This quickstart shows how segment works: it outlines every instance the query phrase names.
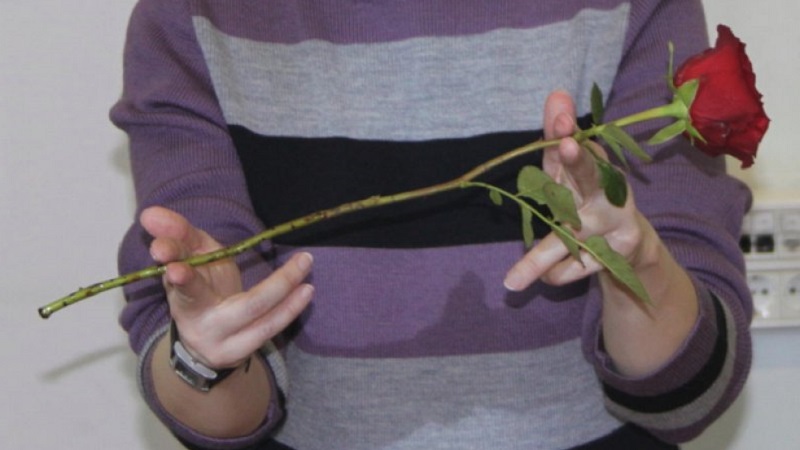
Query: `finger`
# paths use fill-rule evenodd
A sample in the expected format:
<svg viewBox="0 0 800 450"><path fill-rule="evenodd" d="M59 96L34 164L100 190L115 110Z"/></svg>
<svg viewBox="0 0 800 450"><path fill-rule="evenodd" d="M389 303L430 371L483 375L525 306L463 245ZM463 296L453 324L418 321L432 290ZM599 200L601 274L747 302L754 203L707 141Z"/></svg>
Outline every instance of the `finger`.
<svg viewBox="0 0 800 450"><path fill-rule="evenodd" d="M308 284L302 284L297 287L285 298L278 303L265 314L259 317L238 333L231 335L223 345L224 351L245 357L261 347L264 343L273 338L287 328L306 308L314 295L314 288Z"/></svg>
<svg viewBox="0 0 800 450"><path fill-rule="evenodd" d="M577 128L575 115L576 113L574 103L570 95L564 91L555 91L548 98L545 104L544 113L544 131L545 139L554 139L561 138L572 135ZM563 178L562 167L559 154L556 146L545 149L543 156L543 162L545 171L556 180Z"/></svg>
<svg viewBox="0 0 800 450"><path fill-rule="evenodd" d="M222 301L221 297L198 271L189 265L181 262L167 264L164 281L173 318L180 324L187 320L198 316L211 307Z"/></svg>
<svg viewBox="0 0 800 450"><path fill-rule="evenodd" d="M215 309L202 318L207 325L201 328L202 336L190 334L199 330L195 327L186 335L186 342L196 343L196 350L203 349L202 358L216 367L224 367L246 358L266 341L286 328L302 311L308 303L313 293L313 288L301 282L309 273L313 258L308 253L300 253L295 255L278 270L248 291L240 293L219 303ZM209 340L212 336L217 344L210 347L202 345L202 339Z"/></svg>
<svg viewBox="0 0 800 450"><path fill-rule="evenodd" d="M147 232L157 238L168 238L180 241L189 244L193 247L200 245L200 236L196 233L194 228L185 217L178 213L163 207L151 207L142 211L140 218L140 222Z"/></svg>
<svg viewBox="0 0 800 450"><path fill-rule="evenodd" d="M205 232L196 228L182 215L163 207L151 207L144 210L140 216L140 222L147 232L155 238L151 246L151 255L160 262L166 262L184 258L194 253L205 252L218 249L220 245Z"/></svg>
<svg viewBox="0 0 800 450"><path fill-rule="evenodd" d="M569 257L559 262L550 268L541 278L542 281L551 285L560 286L568 284L584 278L601 270L602 266L592 257L585 252L581 252L581 260L576 260L575 258Z"/></svg>
<svg viewBox="0 0 800 450"><path fill-rule="evenodd" d="M180 241L168 238L155 238L150 245L149 252L154 261L162 264L183 259L190 255L190 250L181 244Z"/></svg>
<svg viewBox="0 0 800 450"><path fill-rule="evenodd" d="M223 311L227 316L223 333L232 335L255 320L267 314L300 286L311 271L311 267L313 263L313 257L308 253L302 252L295 255L276 271L246 292L236 297L234 301L228 301L222 304Z"/></svg>
<svg viewBox="0 0 800 450"><path fill-rule="evenodd" d="M575 131L576 112L574 103L570 95L566 91L558 90L550 94L545 102L544 111L544 129L545 139L553 139L570 135Z"/></svg>
<svg viewBox="0 0 800 450"><path fill-rule="evenodd" d="M216 299L218 298L212 287L205 278L199 273L197 269L183 262L175 262L167 265L164 277L166 283L181 296L189 299L202 301L212 296Z"/></svg>
<svg viewBox="0 0 800 450"><path fill-rule="evenodd" d="M569 254L567 248L554 233L551 233L543 239L521 259L515 263L507 273L503 283L508 290L515 291L520 291L525 289L547 272L555 265L566 258Z"/></svg>
<svg viewBox="0 0 800 450"><path fill-rule="evenodd" d="M586 151L572 138L565 138L561 142L558 148L559 159L562 165L562 177L573 185L578 195L582 199L587 199L598 192L600 188L599 177L599 173L593 156Z"/></svg>

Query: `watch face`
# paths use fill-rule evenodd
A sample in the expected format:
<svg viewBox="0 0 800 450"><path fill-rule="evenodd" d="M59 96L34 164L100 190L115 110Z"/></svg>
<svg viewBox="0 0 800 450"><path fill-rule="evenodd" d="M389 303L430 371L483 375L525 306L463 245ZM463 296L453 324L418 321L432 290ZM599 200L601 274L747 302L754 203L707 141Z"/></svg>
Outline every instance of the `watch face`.
<svg viewBox="0 0 800 450"><path fill-rule="evenodd" d="M194 388L203 391L208 391L213 383L212 382L218 378L218 373L206 367L194 360L184 347L180 341L175 341L172 347L172 354L170 360L171 364L177 375Z"/></svg>
<svg viewBox="0 0 800 450"><path fill-rule="evenodd" d="M209 368L193 358L185 348L178 338L178 333L174 321L171 326L170 334L170 338L172 342L170 356L170 365L179 377L195 389L206 392L217 383L223 380L235 370L234 368L216 371Z"/></svg>
<svg viewBox="0 0 800 450"><path fill-rule="evenodd" d="M182 361L178 359L175 362L173 367L177 375L194 388L203 391L207 391L211 388L208 380L185 365Z"/></svg>
<svg viewBox="0 0 800 450"><path fill-rule="evenodd" d="M210 380L216 379L218 377L218 373L199 362L192 357L185 348L180 341L176 341L173 346L174 353L175 357L185 365L187 369L195 373L201 377Z"/></svg>

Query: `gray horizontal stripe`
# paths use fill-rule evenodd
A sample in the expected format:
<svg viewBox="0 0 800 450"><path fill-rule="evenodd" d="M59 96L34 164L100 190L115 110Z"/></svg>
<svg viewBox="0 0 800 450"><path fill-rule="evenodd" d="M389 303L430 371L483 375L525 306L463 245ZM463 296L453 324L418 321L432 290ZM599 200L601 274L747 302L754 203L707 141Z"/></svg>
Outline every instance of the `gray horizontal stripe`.
<svg viewBox="0 0 800 450"><path fill-rule="evenodd" d="M462 0L408 0L388 2L327 0L237 0L237 7L233 8L228 2L204 2L194 13L211 18L216 27L228 34L250 39L281 43L296 43L306 40L319 39L344 44L394 41L424 35L453 35L476 34L499 28L531 28L570 17L588 5L584 0L562 0L555 2L520 0L506 0L494 2L466 2ZM596 9L610 9L630 0L592 0L591 6Z"/></svg>
<svg viewBox="0 0 800 450"><path fill-rule="evenodd" d="M535 351L451 357L388 359L370 359L317 357L290 346L286 359L292 376L287 406L287 420L276 437L283 442L300 449L490 449L549 449L570 447L605 435L621 425L604 408L600 387L592 369L582 356L579 339Z"/></svg>
<svg viewBox="0 0 800 450"><path fill-rule="evenodd" d="M492 132L536 129L541 127L541 109L547 94L558 87L578 93L577 102L582 113L589 111L589 93L593 81L608 93L619 63L629 5L623 4L612 10L584 10L568 21L531 29L500 29L479 35L451 37L423 37L385 43L339 45L317 40L306 41L291 45L261 42L228 36L217 30L205 17L194 17L194 23L227 121L266 135L317 137L342 136L363 139L413 140L462 137Z"/></svg>
<svg viewBox="0 0 800 450"><path fill-rule="evenodd" d="M675 430L695 425L710 413L724 395L729 385L734 372L735 355L733 351L729 351L721 372L718 379L699 397L692 402L680 408L668 412L651 414L634 411L607 400L608 410L618 416L655 430ZM725 312L725 320L728 325L728 349L735 349L737 342L737 332L734 319L728 307L724 302L720 302Z"/></svg>

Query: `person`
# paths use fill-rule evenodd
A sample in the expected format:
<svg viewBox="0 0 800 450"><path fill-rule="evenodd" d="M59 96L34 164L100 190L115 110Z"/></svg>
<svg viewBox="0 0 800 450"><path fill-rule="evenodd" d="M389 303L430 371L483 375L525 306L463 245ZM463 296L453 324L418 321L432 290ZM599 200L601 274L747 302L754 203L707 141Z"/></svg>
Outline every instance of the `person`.
<svg viewBox="0 0 800 450"><path fill-rule="evenodd" d="M676 64L708 46L700 0L562 2L429 0L385 1L140 0L132 13L125 50L124 91L110 113L113 122L127 133L139 212L119 249L120 271L126 272L159 262L168 264L164 279L129 285L120 321L141 361L138 375L144 399L175 436L189 448L411 449L488 448L670 448L696 436L725 411L741 390L749 369L751 305L737 235L751 196L744 185L725 174L724 161L702 155L681 139L650 149L654 163L631 162L626 174L631 194L623 208L610 206L597 186L598 175L591 160L568 135L588 122L592 82L605 93L606 118L618 117L662 104L671 98L665 82L669 40L674 41ZM484 191L472 189L361 212L287 233L236 259L191 269L179 259L229 245L285 221L360 198L394 193L450 180L491 157L543 136L562 144L490 171L484 180L511 189L521 164L539 165L575 192L582 221L581 236L601 235L631 263L653 300L643 305L591 260L572 261L561 243L538 224L534 248L526 250L521 241L518 210L493 205ZM196 363L226 376L219 382L184 380L186 367ZM632 126L636 137L650 137L664 122Z"/></svg>

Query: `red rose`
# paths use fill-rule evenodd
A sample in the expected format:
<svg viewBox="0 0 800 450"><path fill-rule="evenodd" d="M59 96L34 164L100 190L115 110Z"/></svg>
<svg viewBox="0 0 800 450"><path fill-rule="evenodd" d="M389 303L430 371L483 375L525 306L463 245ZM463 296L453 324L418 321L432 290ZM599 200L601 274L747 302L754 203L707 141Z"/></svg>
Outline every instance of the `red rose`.
<svg viewBox="0 0 800 450"><path fill-rule="evenodd" d="M743 168L751 166L759 144L767 129L770 121L766 115L761 100L762 96L755 87L755 75L750 61L744 50L745 46L725 25L719 25L716 46L690 58L675 72L674 83L676 87L694 79L699 80L699 86L689 111L692 126L702 135L706 142L695 140L694 145L711 156L727 154L741 160Z"/></svg>

